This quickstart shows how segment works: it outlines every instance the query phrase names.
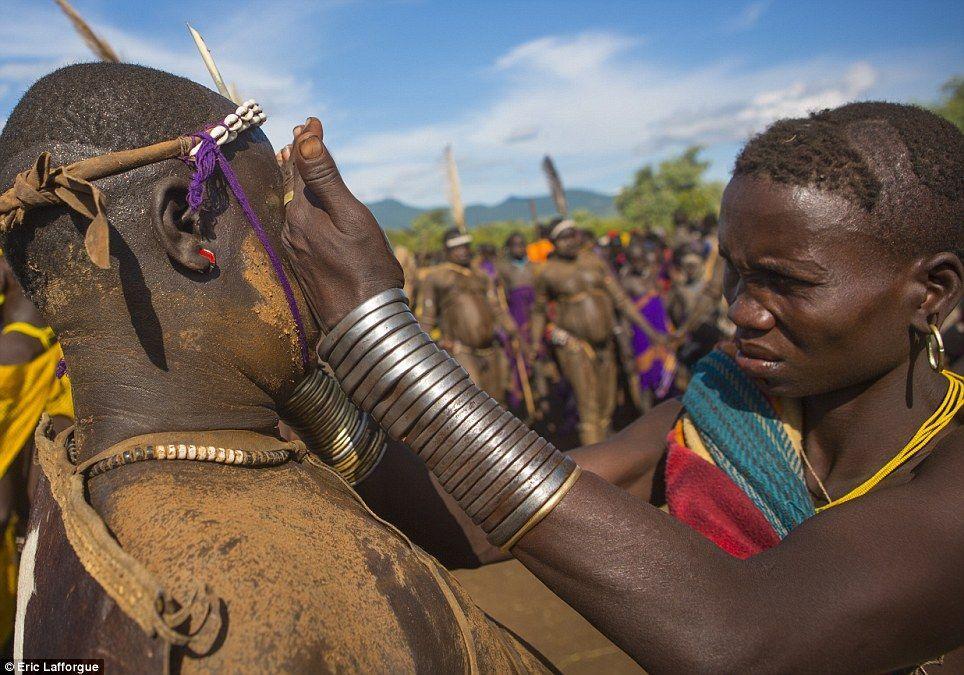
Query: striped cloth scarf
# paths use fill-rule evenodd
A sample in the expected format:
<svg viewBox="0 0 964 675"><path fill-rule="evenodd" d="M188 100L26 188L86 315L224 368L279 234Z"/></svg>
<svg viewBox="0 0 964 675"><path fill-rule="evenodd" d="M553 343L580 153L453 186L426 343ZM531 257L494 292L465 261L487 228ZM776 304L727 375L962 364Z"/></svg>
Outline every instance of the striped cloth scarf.
<svg viewBox="0 0 964 675"><path fill-rule="evenodd" d="M795 527L814 514L814 508L806 488L800 458L773 407L756 386L738 367L731 357L715 350L696 364L691 381L682 401L714 462L740 487L765 516L781 539Z"/></svg>

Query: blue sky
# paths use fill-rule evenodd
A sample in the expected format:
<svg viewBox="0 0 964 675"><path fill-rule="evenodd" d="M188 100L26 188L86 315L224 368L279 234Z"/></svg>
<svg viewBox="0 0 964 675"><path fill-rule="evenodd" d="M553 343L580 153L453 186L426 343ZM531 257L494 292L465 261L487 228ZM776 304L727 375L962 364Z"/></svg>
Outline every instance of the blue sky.
<svg viewBox="0 0 964 675"><path fill-rule="evenodd" d="M466 202L496 202L507 196L546 192L538 164L546 151L555 157L566 185L615 192L641 164L659 160L695 142L705 145L713 177L725 179L741 142L774 119L859 99L934 100L943 81L964 71L964 2L802 2L798 0L752 0L748 2L462 1L376 0L223 2L170 0L162 3L74 0L73 4L125 59L181 74L211 86L183 23L188 20L203 33L227 80L234 81L243 95L258 98L270 116L265 129L276 146L287 141L291 126L313 113L326 123L326 139L355 193L367 201L391 196L420 206L445 202L440 156L445 143L454 143ZM62 64L91 59L54 3L41 0L4 0L6 21L0 26L0 121L34 79Z"/></svg>

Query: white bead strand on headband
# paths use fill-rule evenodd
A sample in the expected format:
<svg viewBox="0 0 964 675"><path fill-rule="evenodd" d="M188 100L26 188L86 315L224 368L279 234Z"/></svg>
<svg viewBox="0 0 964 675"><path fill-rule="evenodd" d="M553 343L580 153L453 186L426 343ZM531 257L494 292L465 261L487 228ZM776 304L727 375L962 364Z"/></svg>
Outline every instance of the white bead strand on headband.
<svg viewBox="0 0 964 675"><path fill-rule="evenodd" d="M260 105L253 99L249 99L239 106L234 113L228 114L221 123L210 129L209 134L219 146L232 141L242 132L253 126L259 126L265 122L267 118ZM199 143L190 150L190 156L195 156L202 144Z"/></svg>

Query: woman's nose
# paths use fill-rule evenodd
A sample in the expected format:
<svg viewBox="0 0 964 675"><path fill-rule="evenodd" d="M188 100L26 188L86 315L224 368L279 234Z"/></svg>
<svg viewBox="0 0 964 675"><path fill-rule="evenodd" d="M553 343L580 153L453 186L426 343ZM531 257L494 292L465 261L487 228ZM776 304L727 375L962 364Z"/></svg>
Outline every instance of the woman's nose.
<svg viewBox="0 0 964 675"><path fill-rule="evenodd" d="M741 288L734 299L728 310L728 317L740 330L764 332L771 330L775 325L775 319L772 313L750 294Z"/></svg>

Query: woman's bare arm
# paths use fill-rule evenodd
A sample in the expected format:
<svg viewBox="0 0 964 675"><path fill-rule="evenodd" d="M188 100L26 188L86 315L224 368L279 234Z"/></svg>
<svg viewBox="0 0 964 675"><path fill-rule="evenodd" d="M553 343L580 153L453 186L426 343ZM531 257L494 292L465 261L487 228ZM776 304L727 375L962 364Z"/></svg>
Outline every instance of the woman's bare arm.
<svg viewBox="0 0 964 675"><path fill-rule="evenodd" d="M656 472L665 453L667 435L675 423L682 408L678 400L672 399L655 407L643 416L604 442L575 449L569 454L584 469L592 472L606 481L627 491L645 502L651 501L653 484Z"/></svg>
<svg viewBox="0 0 964 675"><path fill-rule="evenodd" d="M915 664L951 650L964 641L964 499L964 432L946 437L909 483L881 490L815 516L794 530L779 546L747 560L734 559L668 515L591 474L584 474L558 506L512 550L540 579L647 669L657 672L820 672L881 672Z"/></svg>
<svg viewBox="0 0 964 675"><path fill-rule="evenodd" d="M418 544L451 568L475 567L512 557L488 543L484 533L439 486L421 459L400 443L390 441L380 465L356 489L376 513L398 527ZM645 416L605 442L572 451L571 455L583 467L607 479L641 499L649 501L655 470L665 449L665 437L677 416L681 405L675 401L669 401L656 407Z"/></svg>

